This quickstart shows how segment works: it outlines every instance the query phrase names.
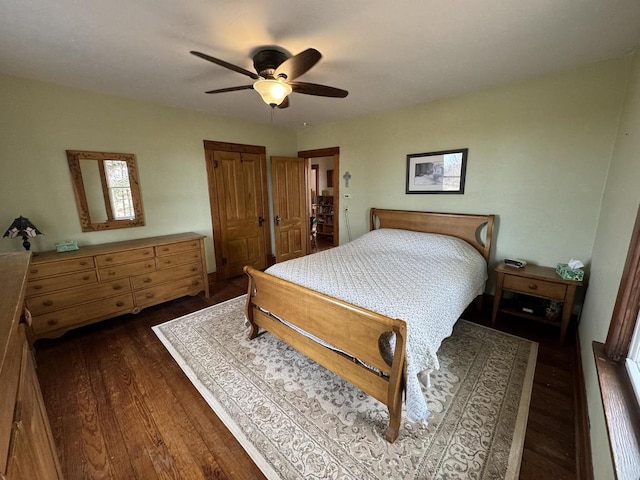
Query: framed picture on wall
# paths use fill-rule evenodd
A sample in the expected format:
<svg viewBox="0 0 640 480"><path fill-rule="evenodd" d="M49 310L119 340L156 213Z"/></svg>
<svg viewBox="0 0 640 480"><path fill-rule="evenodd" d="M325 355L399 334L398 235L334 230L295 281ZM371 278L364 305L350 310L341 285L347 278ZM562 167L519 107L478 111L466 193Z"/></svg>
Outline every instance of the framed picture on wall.
<svg viewBox="0 0 640 480"><path fill-rule="evenodd" d="M407 155L407 173L406 194L464 194L464 188L468 148Z"/></svg>

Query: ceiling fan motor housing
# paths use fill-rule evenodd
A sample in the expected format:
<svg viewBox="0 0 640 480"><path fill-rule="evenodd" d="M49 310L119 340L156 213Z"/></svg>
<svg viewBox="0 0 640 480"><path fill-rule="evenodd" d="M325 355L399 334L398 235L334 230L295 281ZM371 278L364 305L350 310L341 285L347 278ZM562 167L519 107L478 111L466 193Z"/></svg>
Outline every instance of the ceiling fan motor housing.
<svg viewBox="0 0 640 480"><path fill-rule="evenodd" d="M288 58L286 54L280 51L272 49L266 49L258 52L254 55L253 60L254 67L259 75L264 78L273 78L273 74L278 67Z"/></svg>

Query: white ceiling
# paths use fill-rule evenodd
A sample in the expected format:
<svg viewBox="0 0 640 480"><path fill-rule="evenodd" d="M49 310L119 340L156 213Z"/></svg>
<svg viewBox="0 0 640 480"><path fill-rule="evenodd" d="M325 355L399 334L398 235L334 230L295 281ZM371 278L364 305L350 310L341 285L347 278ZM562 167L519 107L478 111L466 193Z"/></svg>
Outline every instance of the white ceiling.
<svg viewBox="0 0 640 480"><path fill-rule="evenodd" d="M0 72L74 87L262 122L299 128L304 122L314 125L415 104L624 55L640 43L640 0L218 0L1 0L0 5ZM205 90L250 84L250 78L190 55L189 50L197 50L253 71L251 57L257 46L278 45L294 55L309 47L317 48L324 56L316 66L297 80L335 86L351 92L345 100L291 94L291 107L273 113L252 90L205 96Z"/></svg>

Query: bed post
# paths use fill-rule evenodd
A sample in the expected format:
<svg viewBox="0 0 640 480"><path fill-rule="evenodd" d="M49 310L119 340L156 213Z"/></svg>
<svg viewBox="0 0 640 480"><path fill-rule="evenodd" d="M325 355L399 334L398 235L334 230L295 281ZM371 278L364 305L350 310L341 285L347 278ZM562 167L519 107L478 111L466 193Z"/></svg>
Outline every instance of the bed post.
<svg viewBox="0 0 640 480"><path fill-rule="evenodd" d="M257 337L259 332L259 327L255 324L254 319L254 309L252 301L252 297L255 291L255 282L253 278L249 272L249 267L245 266L243 270L247 274L248 278L248 286L247 297L245 307L245 314L246 318L249 323L250 327L248 334L248 339L251 340Z"/></svg>
<svg viewBox="0 0 640 480"><path fill-rule="evenodd" d="M392 444L398 437L402 418L402 397L404 390L406 374L406 359L405 355L406 341L406 325L403 321L400 326L393 329L395 334L396 340L391 372L389 378L387 405L389 413L389 424L385 434L385 439Z"/></svg>

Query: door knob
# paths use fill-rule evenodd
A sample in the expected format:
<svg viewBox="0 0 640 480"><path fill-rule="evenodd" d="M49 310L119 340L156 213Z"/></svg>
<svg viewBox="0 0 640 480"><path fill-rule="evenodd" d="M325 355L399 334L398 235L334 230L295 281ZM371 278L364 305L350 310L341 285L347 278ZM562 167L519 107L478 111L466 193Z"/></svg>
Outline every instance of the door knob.
<svg viewBox="0 0 640 480"><path fill-rule="evenodd" d="M278 214L275 218L275 223L278 227L279 226L281 219L281 218Z"/></svg>
<svg viewBox="0 0 640 480"><path fill-rule="evenodd" d="M259 216L258 221L260 227L263 226L264 220L265 219L261 216Z"/></svg>

